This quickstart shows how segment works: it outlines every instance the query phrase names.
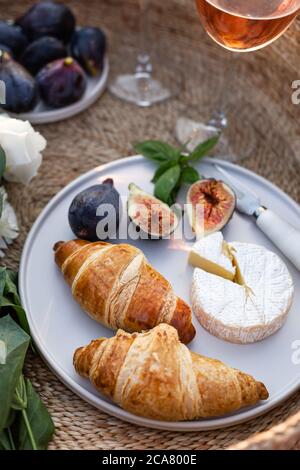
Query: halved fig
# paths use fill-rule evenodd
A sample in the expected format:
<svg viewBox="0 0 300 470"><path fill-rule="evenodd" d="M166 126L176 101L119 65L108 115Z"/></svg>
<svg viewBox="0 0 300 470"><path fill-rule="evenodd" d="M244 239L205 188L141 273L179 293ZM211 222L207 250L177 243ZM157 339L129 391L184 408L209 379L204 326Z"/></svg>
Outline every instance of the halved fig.
<svg viewBox="0 0 300 470"><path fill-rule="evenodd" d="M228 223L232 216L236 205L236 197L234 191L222 181L213 179L206 179L198 181L191 186L187 195L187 208L189 220L192 228L198 238L202 237L220 230Z"/></svg>
<svg viewBox="0 0 300 470"><path fill-rule="evenodd" d="M128 215L132 222L145 234L150 238L164 238L173 233L179 223L179 219L175 212L171 210L169 206L153 196L145 192L132 182L129 186L128 207Z"/></svg>

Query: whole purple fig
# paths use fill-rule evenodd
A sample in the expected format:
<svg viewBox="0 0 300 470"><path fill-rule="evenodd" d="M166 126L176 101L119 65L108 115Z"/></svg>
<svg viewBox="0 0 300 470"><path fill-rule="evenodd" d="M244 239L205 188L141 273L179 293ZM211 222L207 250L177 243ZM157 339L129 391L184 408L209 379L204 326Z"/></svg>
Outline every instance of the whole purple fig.
<svg viewBox="0 0 300 470"><path fill-rule="evenodd" d="M0 51L0 80L5 83L5 102L2 106L4 109L14 113L21 113L31 111L37 103L38 99L38 88L34 79L25 68L13 60L9 53Z"/></svg>
<svg viewBox="0 0 300 470"><path fill-rule="evenodd" d="M104 57L106 49L106 37L101 29L94 27L83 27L74 32L70 44L71 54L79 63L89 75L96 76L102 72Z"/></svg>
<svg viewBox="0 0 300 470"><path fill-rule="evenodd" d="M21 54L26 47L28 43L28 39L24 34L21 28L8 23L4 21L0 21L0 44L8 47L12 51L15 56Z"/></svg>
<svg viewBox="0 0 300 470"><path fill-rule="evenodd" d="M56 38L48 36L45 36L40 38L29 44L20 58L19 61L28 71L34 75L42 68L49 63L57 59L61 58L66 57L67 53L66 47L61 41Z"/></svg>
<svg viewBox="0 0 300 470"><path fill-rule="evenodd" d="M84 94L87 84L86 76L78 63L72 57L68 57L63 59L59 59L48 64L43 68L40 71L36 77L42 99L50 107L58 108L70 105L78 101Z"/></svg>
<svg viewBox="0 0 300 470"><path fill-rule="evenodd" d="M22 16L16 20L16 24L20 26L30 41L37 39L43 36L53 36L65 42L69 41L74 31L76 22L73 13L67 6L55 1L43 1L34 5Z"/></svg>

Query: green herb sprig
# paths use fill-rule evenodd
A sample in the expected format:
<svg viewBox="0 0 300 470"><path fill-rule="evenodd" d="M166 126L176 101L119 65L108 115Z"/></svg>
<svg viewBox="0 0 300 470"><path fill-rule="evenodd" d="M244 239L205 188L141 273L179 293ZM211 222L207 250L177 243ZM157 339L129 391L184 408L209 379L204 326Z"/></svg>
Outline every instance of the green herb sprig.
<svg viewBox="0 0 300 470"><path fill-rule="evenodd" d="M202 178L197 169L192 166L208 153L217 143L219 139L219 135L217 135L199 144L192 152L188 152L185 146L179 149L175 148L168 144L160 141L150 140L134 144L135 151L159 165L153 176L152 181L155 185L154 192L155 197L170 205L174 204L179 190L183 183L192 184Z"/></svg>
<svg viewBox="0 0 300 470"><path fill-rule="evenodd" d="M30 342L29 329L25 312L22 307L16 285L18 275L6 268L0 268L0 344L1 348L0 365L0 450L25 450L30 449L35 450L46 449L54 431L54 425L49 413L32 386L31 382L23 376L23 369L25 357Z"/></svg>

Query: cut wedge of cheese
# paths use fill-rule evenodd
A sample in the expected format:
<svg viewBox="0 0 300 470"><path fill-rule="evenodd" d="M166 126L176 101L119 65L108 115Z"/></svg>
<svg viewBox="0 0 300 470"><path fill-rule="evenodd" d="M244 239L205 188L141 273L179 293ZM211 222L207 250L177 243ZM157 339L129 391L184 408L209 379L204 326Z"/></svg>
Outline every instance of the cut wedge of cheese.
<svg viewBox="0 0 300 470"><path fill-rule="evenodd" d="M203 238L197 241L192 248L189 255L189 262L192 266L200 268L212 274L215 274L229 280L233 280L236 274L236 269L233 263L233 258L227 243L223 240L223 236L221 232L217 232L209 236Z"/></svg>
<svg viewBox="0 0 300 470"><path fill-rule="evenodd" d="M284 262L274 253L261 246L248 243L234 242L226 244L232 257L232 267L236 269L233 281L219 274L223 271L205 269L205 263L201 263L203 269L197 267L194 271L191 292L191 299L193 311L204 328L214 335L225 340L236 343L252 343L263 339L273 334L284 324L292 302L294 288L292 279ZM217 234L213 234L201 240L202 244L202 259L204 251L203 245L215 246L215 253L206 254L206 259L215 260L219 255L219 245L213 243L209 239Z"/></svg>

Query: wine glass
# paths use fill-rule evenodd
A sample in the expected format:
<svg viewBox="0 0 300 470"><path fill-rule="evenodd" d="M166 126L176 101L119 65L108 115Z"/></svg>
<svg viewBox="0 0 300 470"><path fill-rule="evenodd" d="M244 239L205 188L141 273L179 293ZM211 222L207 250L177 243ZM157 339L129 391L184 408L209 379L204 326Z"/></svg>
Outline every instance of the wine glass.
<svg viewBox="0 0 300 470"><path fill-rule="evenodd" d="M270 44L282 35L294 20L300 10L300 0L195 0L202 25L208 34L217 44L230 51L234 52L233 56L236 58L240 52L249 52L257 50ZM214 111L209 122L205 124L198 123L198 126L210 129L214 129L218 132L224 132L228 126L228 122L226 110L226 89L229 82L229 74L233 74L235 65L233 60L228 72L225 72L224 89L221 94L222 98L218 106ZM240 158L232 154L230 147L224 138L222 140L223 146L222 153L225 149L225 158L236 161ZM191 129L191 135L194 139L197 132L197 128ZM242 155L245 158L249 155ZM201 131L203 135L203 129Z"/></svg>
<svg viewBox="0 0 300 470"><path fill-rule="evenodd" d="M176 95L180 89L180 76L174 72L164 64L160 63L156 67L153 62L149 52L149 36L148 11L150 7L150 0L139 0L140 14L139 51L136 61L135 69L133 73L123 74L118 74L109 85L109 89L112 94L121 99L135 104L142 107L148 107L160 102L164 101Z"/></svg>
<svg viewBox="0 0 300 470"><path fill-rule="evenodd" d="M296 17L300 9L300 0L295 0L196 0L196 2L201 21L207 33L214 40L220 45L232 51L245 52L254 51L270 44L283 34Z"/></svg>

